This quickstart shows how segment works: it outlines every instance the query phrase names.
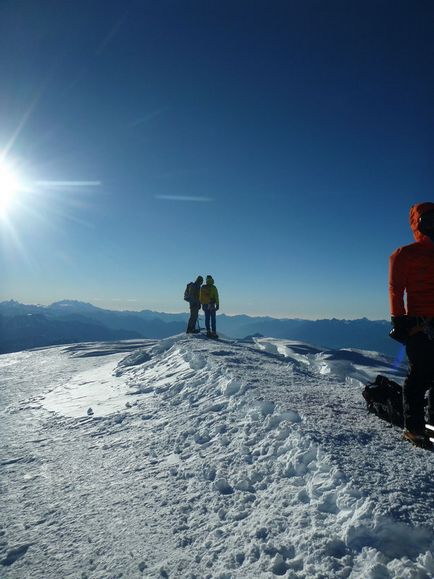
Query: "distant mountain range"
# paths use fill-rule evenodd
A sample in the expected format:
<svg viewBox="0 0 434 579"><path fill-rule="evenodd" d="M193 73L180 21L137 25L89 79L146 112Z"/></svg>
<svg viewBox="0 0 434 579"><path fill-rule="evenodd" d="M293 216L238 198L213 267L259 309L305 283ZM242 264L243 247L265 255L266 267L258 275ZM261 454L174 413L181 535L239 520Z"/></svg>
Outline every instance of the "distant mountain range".
<svg viewBox="0 0 434 579"><path fill-rule="evenodd" d="M37 347L88 341L104 341L125 339L152 338L160 339L185 331L188 313L174 314L146 310L138 311L114 311L100 308L87 303L71 300L63 300L47 306L27 305L12 301L0 302L0 353L12 352ZM218 317L218 331L232 338L244 338L248 336L256 335L304 341L319 346L331 348L355 348L376 351L393 356L398 354L400 346L388 337L390 323L384 320L372 321L365 318L353 320L323 319L325 320L278 319L270 317L253 317L245 315L228 316L221 313Z"/></svg>

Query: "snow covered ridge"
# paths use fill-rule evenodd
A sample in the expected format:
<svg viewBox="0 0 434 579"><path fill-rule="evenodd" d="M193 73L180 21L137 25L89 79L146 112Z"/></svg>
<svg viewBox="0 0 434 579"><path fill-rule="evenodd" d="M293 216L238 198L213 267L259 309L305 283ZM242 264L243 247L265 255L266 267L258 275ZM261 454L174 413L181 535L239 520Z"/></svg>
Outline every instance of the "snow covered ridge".
<svg viewBox="0 0 434 579"><path fill-rule="evenodd" d="M360 384L380 372L397 376L396 363L374 353L346 350L324 352L300 342L261 338L245 343L182 335L159 341L111 344L89 344L0 356L1 377L2 423L6 442L0 465L2 492L0 543L0 576L5 577L96 577L174 577L247 578L284 576L293 578L346 577L434 577L433 492L433 455L400 441L399 431L366 414Z"/></svg>

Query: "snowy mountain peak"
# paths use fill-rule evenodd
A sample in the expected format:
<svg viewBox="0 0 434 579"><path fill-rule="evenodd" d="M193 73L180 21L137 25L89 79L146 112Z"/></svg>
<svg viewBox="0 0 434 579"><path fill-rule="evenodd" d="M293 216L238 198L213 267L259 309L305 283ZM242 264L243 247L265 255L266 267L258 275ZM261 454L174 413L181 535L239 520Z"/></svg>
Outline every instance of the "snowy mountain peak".
<svg viewBox="0 0 434 579"><path fill-rule="evenodd" d="M101 309L89 303L76 300L70 300L64 299L66 300L62 300L52 303L47 307L53 309L59 308L72 309L82 311L90 310L91 311L98 310Z"/></svg>

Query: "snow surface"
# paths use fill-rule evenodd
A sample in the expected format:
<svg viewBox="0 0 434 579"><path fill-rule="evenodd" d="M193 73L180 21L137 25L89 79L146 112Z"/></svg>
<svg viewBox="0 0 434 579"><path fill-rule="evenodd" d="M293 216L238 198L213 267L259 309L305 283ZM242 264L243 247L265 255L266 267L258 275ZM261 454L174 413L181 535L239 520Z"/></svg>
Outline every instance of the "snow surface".
<svg viewBox="0 0 434 579"><path fill-rule="evenodd" d="M366 413L361 384L381 373L401 379L403 373L398 363L372 352L349 350L322 350L300 342L264 338L235 341L181 335L166 339L55 347L0 356L1 441L0 476L1 489L0 576L7 578L64 578L173 577L248 578L284 576L294 578L373 577L425 578L434 576L433 481L434 455L402 441L399 430Z"/></svg>

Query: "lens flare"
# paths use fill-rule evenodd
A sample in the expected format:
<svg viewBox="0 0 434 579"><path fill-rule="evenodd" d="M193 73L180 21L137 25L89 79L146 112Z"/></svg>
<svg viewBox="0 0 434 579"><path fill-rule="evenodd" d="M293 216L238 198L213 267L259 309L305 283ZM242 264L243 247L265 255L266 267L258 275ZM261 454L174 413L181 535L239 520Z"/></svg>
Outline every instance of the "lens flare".
<svg viewBox="0 0 434 579"><path fill-rule="evenodd" d="M404 361L406 351L404 345L401 345L395 359L393 363L393 367L398 370L399 369L400 369Z"/></svg>
<svg viewBox="0 0 434 579"><path fill-rule="evenodd" d="M21 188L18 178L11 168L2 163L0 165L0 219L5 219L7 216L17 198L18 195Z"/></svg>

